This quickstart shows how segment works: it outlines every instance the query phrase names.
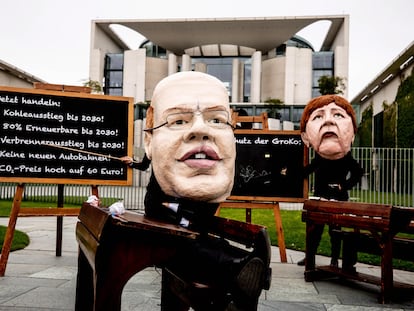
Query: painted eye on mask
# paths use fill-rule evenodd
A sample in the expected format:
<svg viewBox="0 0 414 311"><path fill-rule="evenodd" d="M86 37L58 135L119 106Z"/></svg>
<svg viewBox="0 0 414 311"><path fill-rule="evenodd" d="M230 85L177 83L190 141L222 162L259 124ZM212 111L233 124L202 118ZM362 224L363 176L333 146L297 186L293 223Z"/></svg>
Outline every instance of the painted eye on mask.
<svg viewBox="0 0 414 311"><path fill-rule="evenodd" d="M314 117L310 120L314 121L322 119L323 116L320 114L313 116Z"/></svg>
<svg viewBox="0 0 414 311"><path fill-rule="evenodd" d="M335 119L342 119L346 117L341 113L335 113L334 116Z"/></svg>

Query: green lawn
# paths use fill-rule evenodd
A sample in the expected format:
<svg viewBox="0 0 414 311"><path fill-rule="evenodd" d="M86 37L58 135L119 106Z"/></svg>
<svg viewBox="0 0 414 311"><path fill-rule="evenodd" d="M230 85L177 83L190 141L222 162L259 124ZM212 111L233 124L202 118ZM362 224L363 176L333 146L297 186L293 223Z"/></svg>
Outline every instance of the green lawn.
<svg viewBox="0 0 414 311"><path fill-rule="evenodd" d="M301 219L301 211L290 211L282 210L281 214L285 239L285 244L287 248L301 251L305 251L305 224ZM278 245L274 220L273 211L265 209L252 210L252 223L263 225L267 227L272 245ZM12 246L12 250L20 249L26 247L30 241L28 237L25 233L16 230ZM226 208L221 210L220 216L238 220L245 221L245 210L241 209L234 209ZM330 255L330 242L329 235L326 227L318 250L318 254L328 256ZM376 265L380 265L379 257L374 255L364 254L362 253L358 255L358 261L361 262ZM9 217L12 202L9 200L0 200L0 217ZM400 269L414 271L414 263L400 260L394 260L394 267ZM56 203L44 202L36 202L22 201L22 207L45 207L56 206ZM5 233L6 227L0 225L0 243L2 246ZM79 205L71 205L65 204L65 207L76 207Z"/></svg>
<svg viewBox="0 0 414 311"><path fill-rule="evenodd" d="M27 234L18 230L15 230L11 248L11 252L12 251L24 248L31 242ZM12 200L0 200L0 217L7 217L10 215L10 211L12 206ZM37 202L23 201L21 207L53 207L57 206L56 203L44 202ZM2 247L7 228L6 226L0 226L0 247ZM77 207L77 205L69 205L65 205L65 207Z"/></svg>

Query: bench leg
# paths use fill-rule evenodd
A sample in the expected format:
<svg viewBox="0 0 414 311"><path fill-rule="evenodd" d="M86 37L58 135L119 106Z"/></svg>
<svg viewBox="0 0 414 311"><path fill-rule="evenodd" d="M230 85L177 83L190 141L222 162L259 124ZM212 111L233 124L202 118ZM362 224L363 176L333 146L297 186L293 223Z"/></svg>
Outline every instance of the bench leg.
<svg viewBox="0 0 414 311"><path fill-rule="evenodd" d="M392 254L392 237L386 237L383 245L381 245L382 252L381 265L381 293L380 297L379 302L383 304L388 302L390 299L391 293L393 289L393 277Z"/></svg>
<svg viewBox="0 0 414 311"><path fill-rule="evenodd" d="M94 273L87 259L81 250L79 248L78 264L77 283L76 292L75 311L82 311L93 310L94 302L94 286L93 275Z"/></svg>
<svg viewBox="0 0 414 311"><path fill-rule="evenodd" d="M185 311L189 310L190 306L183 302L178 296L173 293L170 287L171 277L168 272L163 269L162 274L162 281L161 286L162 284L161 295L161 311Z"/></svg>
<svg viewBox="0 0 414 311"><path fill-rule="evenodd" d="M315 257L321 238L324 229L324 225L317 224L311 223L307 223L306 228L306 246L305 269L305 281L311 281L313 280L312 276L315 271Z"/></svg>

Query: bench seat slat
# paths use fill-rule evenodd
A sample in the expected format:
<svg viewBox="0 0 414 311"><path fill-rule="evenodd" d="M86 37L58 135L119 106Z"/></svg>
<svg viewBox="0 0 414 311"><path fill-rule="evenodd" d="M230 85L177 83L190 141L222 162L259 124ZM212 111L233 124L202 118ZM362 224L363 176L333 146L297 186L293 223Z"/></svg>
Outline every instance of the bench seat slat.
<svg viewBox="0 0 414 311"><path fill-rule="evenodd" d="M338 214L313 212L307 213L309 212L304 211L302 215L302 219L304 222L309 221L320 224L324 224L335 225L343 227L355 228L369 230L377 230L384 231L384 228L388 228L389 223L389 219L385 218L369 217L364 218L353 215L343 214Z"/></svg>
<svg viewBox="0 0 414 311"><path fill-rule="evenodd" d="M365 203L343 202L342 200L339 205L337 201L310 200L306 200L304 204L304 210L316 212L325 212L335 214L350 214L358 216L367 216L385 218L391 218L392 205L385 205Z"/></svg>

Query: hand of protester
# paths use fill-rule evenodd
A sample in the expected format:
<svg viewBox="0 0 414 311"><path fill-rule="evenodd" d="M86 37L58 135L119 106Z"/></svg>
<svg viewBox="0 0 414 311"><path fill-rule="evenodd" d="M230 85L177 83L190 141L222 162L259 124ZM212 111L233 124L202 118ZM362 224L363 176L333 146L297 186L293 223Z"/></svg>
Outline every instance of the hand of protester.
<svg viewBox="0 0 414 311"><path fill-rule="evenodd" d="M128 156L125 156L120 158L124 164L128 165L132 165L130 164L133 163L133 159L132 158Z"/></svg>

